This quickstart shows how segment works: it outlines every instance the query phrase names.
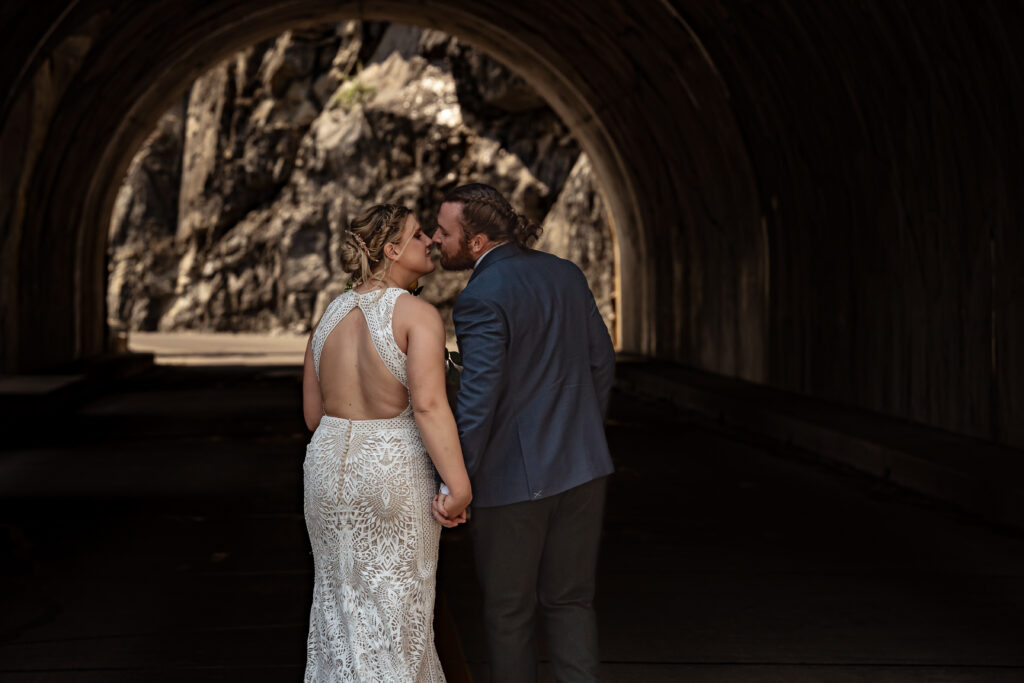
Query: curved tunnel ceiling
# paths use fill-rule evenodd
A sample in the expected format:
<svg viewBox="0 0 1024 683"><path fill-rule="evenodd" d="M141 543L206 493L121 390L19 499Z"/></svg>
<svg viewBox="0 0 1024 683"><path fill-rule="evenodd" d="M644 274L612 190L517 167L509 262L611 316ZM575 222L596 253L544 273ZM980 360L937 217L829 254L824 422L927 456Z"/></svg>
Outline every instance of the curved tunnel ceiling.
<svg viewBox="0 0 1024 683"><path fill-rule="evenodd" d="M609 5L603 13L582 12L584 5L535 6L452 2L384 2L342 3L307 0L303 2L215 3L148 3L143 7L80 3L59 22L38 54L49 58L35 68L35 89L50 90L57 99L50 120L33 112L33 133L47 135L32 165L37 171L26 189L25 225L47 226L38 233L25 231L20 264L57 258L68 264L66 280L52 285L61 292L75 292L77 334L68 336L63 354L73 357L98 352L104 343L101 323L104 231L118 184L135 150L164 109L197 76L235 50L298 26L350 18L393 20L437 28L472 43L520 72L547 100L569 126L592 159L605 192L618 244L621 281L621 339L624 349L646 352L700 344L675 316L657 316L656 310L670 311L695 278L737 280L730 272L707 273L682 267L683 225L739 226L756 270L760 263L756 195L744 156L720 82L702 49L672 10L656 7L641 17ZM760 377L763 363L753 345L745 349L710 350L708 359L722 370ZM31 356L43 350L32 345L3 353L34 365L46 362ZM40 323L38 312L20 311L22 331ZM755 330L764 323L761 309L742 312ZM720 318L721 311L702 303L700 315ZM703 137L696 152L686 150L693 135ZM713 320L713 326L736 325L736 320ZM650 35L663 34L653 50ZM55 203L51 199L62 194L71 201ZM58 235L41 238L46 230L60 231Z"/></svg>

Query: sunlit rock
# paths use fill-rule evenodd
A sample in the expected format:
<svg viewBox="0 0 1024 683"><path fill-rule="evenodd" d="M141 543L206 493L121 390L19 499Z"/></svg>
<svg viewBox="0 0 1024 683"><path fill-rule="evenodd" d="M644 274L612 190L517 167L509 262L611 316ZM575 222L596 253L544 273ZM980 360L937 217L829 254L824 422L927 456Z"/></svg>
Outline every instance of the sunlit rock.
<svg viewBox="0 0 1024 683"><path fill-rule="evenodd" d="M495 61L441 33L402 25L348 23L288 33L237 53L196 81L183 103L139 153L121 191L111 229L111 271L108 304L111 315L131 329L307 332L348 279L339 266L342 231L353 217L373 203L399 203L412 207L425 227L431 227L443 194L463 182L484 182L498 187L520 211L548 228L541 246L581 262L609 323L613 314L611 236L590 168L563 123L524 82ZM451 336L450 308L470 273L438 270L423 279L423 297L439 305ZM171 208L158 212L158 196Z"/></svg>

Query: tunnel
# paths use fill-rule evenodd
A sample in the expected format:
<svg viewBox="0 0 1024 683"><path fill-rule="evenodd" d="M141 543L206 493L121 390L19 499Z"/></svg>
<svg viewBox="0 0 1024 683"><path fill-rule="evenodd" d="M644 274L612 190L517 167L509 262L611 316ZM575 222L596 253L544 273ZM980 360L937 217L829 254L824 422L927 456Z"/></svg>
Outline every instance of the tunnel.
<svg viewBox="0 0 1024 683"><path fill-rule="evenodd" d="M927 10L908 3L862 3L810 10L781 2L768 4L652 2L635 6L422 2L151 3L143 7L91 2L42 7L12 2L5 7L3 142L3 297L0 320L4 372L39 373L108 351L103 295L105 234L118 184L136 148L159 116L194 78L231 51L289 28L343 18L388 19L437 28L461 37L511 66L543 95L573 130L601 177L618 245L621 349L1018 448L1024 445L1021 293L1020 201L1019 60L1010 39L1021 12L994 2L965 8L954 3Z"/></svg>
<svg viewBox="0 0 1024 683"><path fill-rule="evenodd" d="M1024 178L1024 58L1015 41L1024 24L1024 7L1002 1L921 3L906 0L817 3L680 0L520 2L445 0L296 0L31 3L15 0L0 7L0 78L6 85L0 115L0 371L7 378L65 373L115 352L105 307L107 231L118 187L135 152L161 115L195 78L236 50L291 29L350 19L394 21L442 30L501 60L537 90L571 129L599 176L615 237L619 351L745 395L763 391L807 411L838 410L848 419L877 420L903 441L952 439L965 468L1020 468L1024 437ZM868 449L878 461L865 468L887 477L899 468L882 451ZM937 478L929 482L930 492L956 490L956 480ZM1000 516L1024 521L1017 497ZM736 408L732 421L758 422L746 408ZM710 412L721 417L735 404L713 403ZM989 481L973 499L1000 488ZM815 431L804 447L827 441Z"/></svg>

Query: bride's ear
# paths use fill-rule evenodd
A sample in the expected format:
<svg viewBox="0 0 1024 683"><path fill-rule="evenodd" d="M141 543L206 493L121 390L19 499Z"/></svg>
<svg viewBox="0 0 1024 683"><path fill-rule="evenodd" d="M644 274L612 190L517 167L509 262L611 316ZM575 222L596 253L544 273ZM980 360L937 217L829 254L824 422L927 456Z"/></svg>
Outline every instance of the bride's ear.
<svg viewBox="0 0 1024 683"><path fill-rule="evenodd" d="M390 243L385 244L383 250L384 256L390 260L394 261L397 257L397 246L392 242L388 242Z"/></svg>

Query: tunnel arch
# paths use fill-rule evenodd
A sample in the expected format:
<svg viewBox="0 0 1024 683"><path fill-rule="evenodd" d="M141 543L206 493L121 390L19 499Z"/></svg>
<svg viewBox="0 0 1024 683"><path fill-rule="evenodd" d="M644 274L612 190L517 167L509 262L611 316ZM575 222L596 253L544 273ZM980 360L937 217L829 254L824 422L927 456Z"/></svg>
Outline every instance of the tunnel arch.
<svg viewBox="0 0 1024 683"><path fill-rule="evenodd" d="M45 372L105 351L102 246L107 207L132 150L173 93L231 49L295 26L343 18L385 19L441 29L498 58L525 76L563 118L591 157L606 192L620 251L623 349L810 397L1020 448L1024 445L1024 271L1022 116L1024 109L1024 62L1014 40L1024 25L1024 8L999 2L924 4L910 0L879 0L799 6L784 0L651 0L628 4L613 0L519 1L467 0L232 0L131 3L120 0L72 0L59 4L12 0L0 6L0 81L6 84L0 114L0 373Z"/></svg>
<svg viewBox="0 0 1024 683"><path fill-rule="evenodd" d="M5 329L17 329L20 345L3 344L6 368L40 368L101 353L106 349L104 301L106 227L120 181L134 153L161 113L191 81L231 52L289 29L347 19L388 20L439 29L488 52L524 77L564 120L591 159L603 188L617 248L619 337L624 350L666 357L693 358L710 369L757 380L764 377L764 274L768 264L756 190L724 88L707 54L678 14L665 5L655 16L606 15L597 23L570 6L540 15L531 7L420 1L330 3L320 0L267 1L256 3L153 3L147 6L79 14L80 4L55 23L37 57L33 88L54 98L51 118L22 123L32 139L46 133L29 164L35 171L22 187L24 233L16 268L36 263L57 277L31 285L65 313L5 301ZM670 53L641 49L649 32L665 33ZM59 340L33 340L40 329L75 329ZM576 42L564 40L573 25L579 25ZM658 70L666 76L653 82L647 73ZM6 102L5 113L17 113L17 103ZM699 145L687 144L693 134L702 137Z"/></svg>

